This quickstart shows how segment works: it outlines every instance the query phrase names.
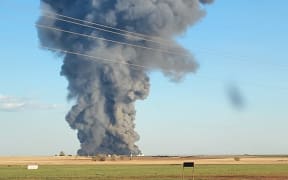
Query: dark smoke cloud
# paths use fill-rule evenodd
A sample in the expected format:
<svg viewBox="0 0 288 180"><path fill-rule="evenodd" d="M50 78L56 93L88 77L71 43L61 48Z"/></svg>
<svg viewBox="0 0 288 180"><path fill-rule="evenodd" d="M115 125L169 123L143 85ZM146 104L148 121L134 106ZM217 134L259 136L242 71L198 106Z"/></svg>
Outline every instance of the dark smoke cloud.
<svg viewBox="0 0 288 180"><path fill-rule="evenodd" d="M61 74L66 77L69 83L68 87L69 93L68 98L77 100L75 104L65 118L70 126L78 131L78 138L81 144L78 154L83 155L100 153L133 154L141 153L135 142L139 140L139 136L135 131L135 100L144 99L148 96L150 84L147 72L155 70L160 70L172 80L178 80L189 73L195 72L197 65L192 55L176 43L173 38L187 29L205 15L198 0L42 0L41 5L43 9L63 15L95 22L127 30L154 36L159 36L167 40L166 44L181 51L185 56L174 55L162 52L157 52L129 46L105 42L98 40L86 38L71 34L38 28L39 39L42 45L81 53L93 56L98 56L122 62L135 64L148 67L144 69L102 61L94 61L84 56L61 53L64 59ZM130 38L76 25L42 16L37 23L89 35L156 48L160 45L154 43L135 38ZM209 2L201 0L202 3Z"/></svg>
<svg viewBox="0 0 288 180"><path fill-rule="evenodd" d="M199 0L201 3L206 4L210 4L214 2L214 0Z"/></svg>
<svg viewBox="0 0 288 180"><path fill-rule="evenodd" d="M234 107L238 109L243 109L245 106L245 100L242 93L240 89L237 85L234 84L230 84L227 89L227 93L230 101L233 106Z"/></svg>

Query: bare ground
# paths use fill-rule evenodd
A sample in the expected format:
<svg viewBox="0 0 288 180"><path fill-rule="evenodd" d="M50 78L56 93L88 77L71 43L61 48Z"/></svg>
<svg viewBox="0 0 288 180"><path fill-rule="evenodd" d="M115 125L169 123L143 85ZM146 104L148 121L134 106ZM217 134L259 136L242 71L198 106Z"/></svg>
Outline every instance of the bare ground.
<svg viewBox="0 0 288 180"><path fill-rule="evenodd" d="M107 165L111 164L112 165L123 164L127 165L132 164L130 165L161 164L181 164L185 161L193 161L197 164L288 164L288 157L259 157L255 156L247 157L240 157L240 161L235 161L233 157L227 157L229 156L221 157L204 156L198 157L200 156L190 157L135 157L131 160L127 157L123 159L118 159L115 161L110 160L102 161L92 161L90 157L68 156L63 157L57 156L43 156L41 157L0 157L0 165L25 165L29 164L50 165L88 165L103 164Z"/></svg>

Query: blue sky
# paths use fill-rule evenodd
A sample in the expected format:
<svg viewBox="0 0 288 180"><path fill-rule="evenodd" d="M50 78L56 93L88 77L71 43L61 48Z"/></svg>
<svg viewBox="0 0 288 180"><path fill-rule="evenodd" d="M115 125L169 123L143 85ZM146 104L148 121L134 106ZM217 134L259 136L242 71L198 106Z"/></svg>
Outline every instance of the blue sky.
<svg viewBox="0 0 288 180"><path fill-rule="evenodd" d="M221 0L216 1L213 5L205 7L208 15L178 38L179 42L193 53L200 65L198 72L194 75L189 75L180 83L172 83L160 73L156 72L151 73L151 87L150 96L144 101L138 101L136 105L137 113L136 128L141 137L138 143L144 154L287 154L288 150L287 136L288 116L287 110L288 104L288 25L287 21L288 13L287 9L288 1L280 0L276 3L270 0L243 0L239 1ZM38 46L38 41L35 24L39 14L39 0L33 0L23 1L1 0L0 5L1 28L0 61L0 155L53 155L62 150L70 154L75 154L79 146L75 131L71 130L65 120L65 114L73 103L66 101L67 85L65 78L60 76L61 60L49 52L41 50ZM243 98L243 107L233 106L227 92L230 84L237 88Z"/></svg>

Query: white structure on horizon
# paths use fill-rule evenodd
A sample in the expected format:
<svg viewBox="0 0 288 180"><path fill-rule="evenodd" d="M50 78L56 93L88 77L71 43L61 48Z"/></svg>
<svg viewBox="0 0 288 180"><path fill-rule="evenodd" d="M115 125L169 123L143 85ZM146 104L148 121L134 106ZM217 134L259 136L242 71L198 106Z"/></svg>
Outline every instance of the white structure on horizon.
<svg viewBox="0 0 288 180"><path fill-rule="evenodd" d="M27 167L28 170L37 170L39 168L38 164L28 164Z"/></svg>

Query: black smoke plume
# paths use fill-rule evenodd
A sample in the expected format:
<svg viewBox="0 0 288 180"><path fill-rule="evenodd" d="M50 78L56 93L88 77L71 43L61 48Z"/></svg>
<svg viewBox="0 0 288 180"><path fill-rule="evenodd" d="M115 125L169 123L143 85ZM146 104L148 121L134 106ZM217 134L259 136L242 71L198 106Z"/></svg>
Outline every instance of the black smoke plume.
<svg viewBox="0 0 288 180"><path fill-rule="evenodd" d="M214 0L200 0L201 3L206 4L210 4L214 2Z"/></svg>
<svg viewBox="0 0 288 180"><path fill-rule="evenodd" d="M227 94L229 99L231 103L231 105L239 110L243 109L244 108L246 103L245 104L245 100L241 91L239 87L235 84L230 84L227 88Z"/></svg>
<svg viewBox="0 0 288 180"><path fill-rule="evenodd" d="M188 73L196 72L197 65L192 55L174 41L175 36L179 35L205 15L199 0L41 0L42 15L36 24L79 33L131 44L149 47L154 49L165 48L172 52L177 49L182 55L165 51L150 50L128 45L98 40L69 33L45 28L38 26L38 33L41 45L45 47L54 48L53 52L61 55L64 59L61 74L66 77L68 81L69 99L75 99L76 103L67 115L66 119L70 126L78 131L78 138L81 144L78 154L83 155L91 155L99 153L122 154L137 154L141 152L134 142L139 141L139 136L135 131L135 101L139 99L144 100L148 95L150 86L147 72L159 70L172 80L178 80ZM163 45L150 41L139 38L128 36L129 33L105 27L106 31L78 25L84 23L73 19L77 24L60 19L72 20L55 14L55 13L75 18L93 22L116 28L148 35L161 37ZM81 53L77 55L66 52L60 52L59 49ZM82 54L97 57L103 57L97 60L81 55ZM126 63L144 67L144 68L121 64ZM102 60L106 58L118 63ZM209 1L200 0L204 3ZM106 30L117 32L111 33ZM124 37L121 33L125 33Z"/></svg>

